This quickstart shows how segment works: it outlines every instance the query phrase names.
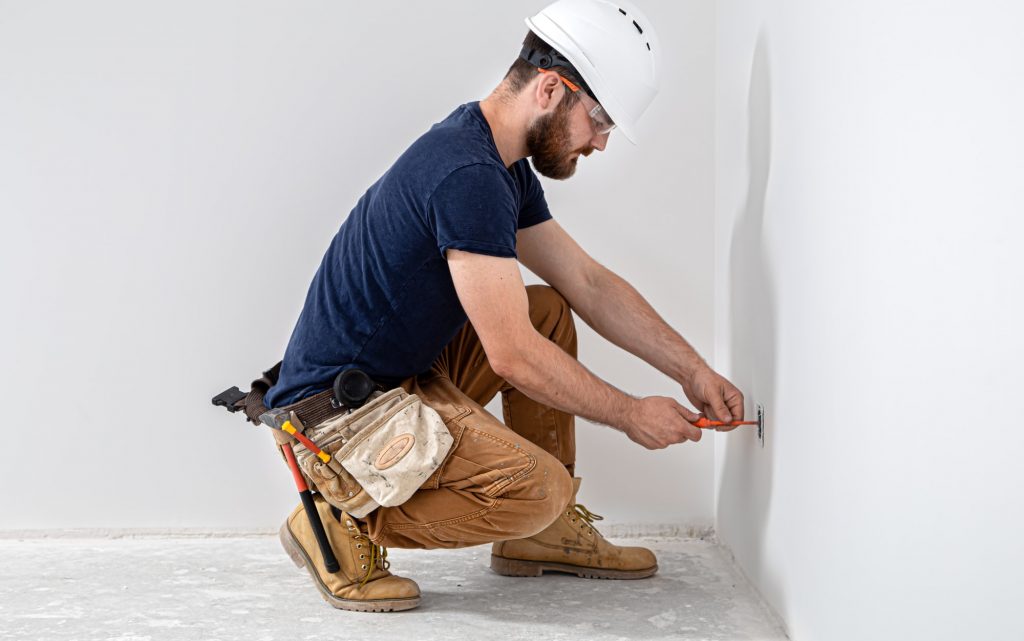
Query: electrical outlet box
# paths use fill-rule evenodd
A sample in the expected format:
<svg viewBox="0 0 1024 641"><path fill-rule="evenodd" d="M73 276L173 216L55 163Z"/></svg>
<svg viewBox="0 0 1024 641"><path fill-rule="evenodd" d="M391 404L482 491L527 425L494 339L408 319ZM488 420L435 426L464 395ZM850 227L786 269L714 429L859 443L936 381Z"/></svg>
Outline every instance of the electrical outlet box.
<svg viewBox="0 0 1024 641"><path fill-rule="evenodd" d="M757 436L762 448L764 447L765 439L765 431L766 425L765 410L763 405L756 405L757 419Z"/></svg>

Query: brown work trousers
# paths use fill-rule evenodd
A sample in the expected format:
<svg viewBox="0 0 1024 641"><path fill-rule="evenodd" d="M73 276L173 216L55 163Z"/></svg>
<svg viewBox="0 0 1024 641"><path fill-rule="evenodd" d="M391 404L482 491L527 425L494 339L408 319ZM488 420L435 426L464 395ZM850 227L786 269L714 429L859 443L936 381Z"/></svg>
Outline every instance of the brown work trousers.
<svg viewBox="0 0 1024 641"><path fill-rule="evenodd" d="M467 322L434 362L430 372L406 379L400 384L408 393L414 393L443 417L455 443L441 466L410 499L398 506L378 508L365 517L371 539L377 544L399 548L453 548L531 536L551 524L566 506L571 496L573 467L575 461L574 416L534 401L493 372L472 324ZM572 356L577 357L577 341L571 309L565 299L550 286L534 285L526 287L531 323L542 334ZM503 397L504 424L483 407L500 391Z"/></svg>

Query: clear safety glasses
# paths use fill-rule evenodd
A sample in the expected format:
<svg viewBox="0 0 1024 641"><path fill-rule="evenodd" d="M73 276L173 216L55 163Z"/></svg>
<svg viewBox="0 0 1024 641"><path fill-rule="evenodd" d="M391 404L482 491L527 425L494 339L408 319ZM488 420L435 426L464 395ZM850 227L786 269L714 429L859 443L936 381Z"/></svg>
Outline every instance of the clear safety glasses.
<svg viewBox="0 0 1024 641"><path fill-rule="evenodd" d="M616 128L616 125L600 104L592 100L585 93L580 98L585 98L594 104L588 113L599 135L606 135Z"/></svg>
<svg viewBox="0 0 1024 641"><path fill-rule="evenodd" d="M585 92L580 94L580 99L588 113L591 120L598 135L605 135L615 129L616 125L600 104ZM556 73L563 83L574 93L580 92L581 87L561 75ZM538 72L543 73L550 70L538 68Z"/></svg>

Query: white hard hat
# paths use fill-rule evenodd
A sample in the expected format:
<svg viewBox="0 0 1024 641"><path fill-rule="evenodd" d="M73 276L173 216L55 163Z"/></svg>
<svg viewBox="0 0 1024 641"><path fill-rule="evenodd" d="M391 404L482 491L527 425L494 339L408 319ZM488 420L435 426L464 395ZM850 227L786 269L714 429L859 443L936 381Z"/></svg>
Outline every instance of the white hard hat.
<svg viewBox="0 0 1024 641"><path fill-rule="evenodd" d="M636 145L636 124L658 92L661 54L660 44L652 25L640 11L629 2L604 0L558 0L525 21L530 30L565 57L579 73L598 101L627 138Z"/></svg>

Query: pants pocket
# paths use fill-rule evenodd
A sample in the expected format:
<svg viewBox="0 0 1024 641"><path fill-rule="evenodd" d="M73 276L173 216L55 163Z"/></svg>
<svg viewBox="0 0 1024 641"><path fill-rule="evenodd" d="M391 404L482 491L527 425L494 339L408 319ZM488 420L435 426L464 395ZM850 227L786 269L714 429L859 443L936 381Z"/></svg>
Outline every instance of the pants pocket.
<svg viewBox="0 0 1024 641"><path fill-rule="evenodd" d="M456 454L452 454L440 475L440 486L450 489L472 491L489 495L506 480L506 476L501 472L464 458Z"/></svg>
<svg viewBox="0 0 1024 641"><path fill-rule="evenodd" d="M512 483L535 465L535 459L522 448L513 443L469 426L463 427L458 447L450 456L446 466L441 469L440 486L448 488L484 494L490 497L497 497Z"/></svg>

